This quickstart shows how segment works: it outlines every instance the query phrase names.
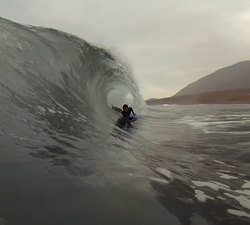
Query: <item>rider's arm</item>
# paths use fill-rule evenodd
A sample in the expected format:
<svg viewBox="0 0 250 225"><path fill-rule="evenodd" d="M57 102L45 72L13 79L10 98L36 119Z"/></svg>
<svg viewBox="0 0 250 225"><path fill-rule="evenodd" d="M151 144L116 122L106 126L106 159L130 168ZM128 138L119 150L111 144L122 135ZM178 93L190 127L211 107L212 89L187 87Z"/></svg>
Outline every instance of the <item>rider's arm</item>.
<svg viewBox="0 0 250 225"><path fill-rule="evenodd" d="M134 115L136 115L134 112L132 107L131 106L131 110Z"/></svg>

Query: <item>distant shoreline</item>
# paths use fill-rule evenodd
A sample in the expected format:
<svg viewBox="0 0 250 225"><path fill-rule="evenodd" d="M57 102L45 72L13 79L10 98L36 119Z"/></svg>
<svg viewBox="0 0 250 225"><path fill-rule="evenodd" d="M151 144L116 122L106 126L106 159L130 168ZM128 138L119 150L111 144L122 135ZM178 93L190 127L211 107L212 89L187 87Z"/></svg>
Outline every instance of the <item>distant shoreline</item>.
<svg viewBox="0 0 250 225"><path fill-rule="evenodd" d="M245 88L243 89L239 89L227 90L210 92L204 93L185 95L178 96L174 96L166 98L156 99L151 99L145 101L149 105L160 105L167 104L172 105L170 104L185 105L206 104L250 104L250 88Z"/></svg>

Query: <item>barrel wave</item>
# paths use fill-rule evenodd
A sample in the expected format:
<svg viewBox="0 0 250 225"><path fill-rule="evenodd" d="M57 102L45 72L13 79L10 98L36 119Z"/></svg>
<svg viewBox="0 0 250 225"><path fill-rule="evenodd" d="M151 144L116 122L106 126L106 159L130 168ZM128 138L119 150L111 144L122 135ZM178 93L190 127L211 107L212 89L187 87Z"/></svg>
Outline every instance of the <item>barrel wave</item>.
<svg viewBox="0 0 250 225"><path fill-rule="evenodd" d="M141 104L142 100L140 96L137 84L134 80L131 72L114 56L104 49L96 47L77 37L52 29L32 27L25 26L1 19L1 88L1 98L5 100L5 104L10 104L18 110L26 108L31 115L49 116L53 114L53 120L60 120L58 126L69 126L64 123L69 122L67 116L71 119L80 120L83 126L93 120L101 122L113 118L110 108L110 104L118 103L122 104L128 94L132 95L136 104ZM64 120L59 119L64 115ZM97 124L92 127L96 129Z"/></svg>
<svg viewBox="0 0 250 225"><path fill-rule="evenodd" d="M62 225L77 224L161 225L170 224L176 225L239 224L245 225L250 223L250 187L249 164L250 160L249 143L250 126L249 105L154 106L146 106L139 91L138 85L131 69L111 52L87 42L75 36L53 29L21 25L0 17L0 203L0 225L7 224L58 224ZM111 106L121 107L125 103L132 105L135 112L142 115L142 119L129 126L124 126L118 123L121 114L113 110Z"/></svg>

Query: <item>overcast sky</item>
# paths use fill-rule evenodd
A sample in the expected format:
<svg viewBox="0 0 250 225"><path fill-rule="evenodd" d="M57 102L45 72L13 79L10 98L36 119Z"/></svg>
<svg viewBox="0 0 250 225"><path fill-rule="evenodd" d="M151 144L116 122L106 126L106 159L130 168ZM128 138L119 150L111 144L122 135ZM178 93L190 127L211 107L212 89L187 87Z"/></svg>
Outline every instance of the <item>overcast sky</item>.
<svg viewBox="0 0 250 225"><path fill-rule="evenodd" d="M0 16L21 23L56 28L78 36L88 41L113 50L123 57L132 67L144 99L154 97L158 98L172 95L188 84L218 69L241 61L250 59L250 0L123 0L15 0L0 0Z"/></svg>

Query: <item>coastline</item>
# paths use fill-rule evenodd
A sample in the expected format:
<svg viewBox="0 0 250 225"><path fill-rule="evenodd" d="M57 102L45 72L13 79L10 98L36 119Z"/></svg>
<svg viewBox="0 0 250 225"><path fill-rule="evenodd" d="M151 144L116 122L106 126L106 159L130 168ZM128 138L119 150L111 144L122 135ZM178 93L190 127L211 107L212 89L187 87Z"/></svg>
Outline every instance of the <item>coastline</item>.
<svg viewBox="0 0 250 225"><path fill-rule="evenodd" d="M151 99L144 101L149 105L160 105L167 104L172 105L170 104L185 105L206 104L250 104L250 88L246 88L242 89L239 89L227 90L210 92L195 94L176 96L158 99Z"/></svg>

